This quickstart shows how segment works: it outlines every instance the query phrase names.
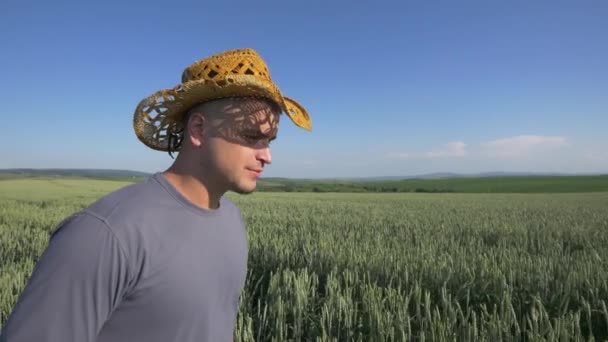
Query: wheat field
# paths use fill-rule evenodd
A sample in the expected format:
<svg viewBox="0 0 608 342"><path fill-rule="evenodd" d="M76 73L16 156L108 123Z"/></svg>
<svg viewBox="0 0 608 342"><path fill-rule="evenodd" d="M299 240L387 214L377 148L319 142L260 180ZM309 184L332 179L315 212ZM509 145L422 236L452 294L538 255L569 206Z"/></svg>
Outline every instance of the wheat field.
<svg viewBox="0 0 608 342"><path fill-rule="evenodd" d="M608 337L608 192L560 194L439 194L257 193L250 195L227 195L241 208L246 220L250 246L249 265L246 287L242 294L236 329L238 341L605 341ZM86 206L97 198L128 183L121 182L40 178L0 181L0 326L4 323L48 241L49 234L64 217Z"/></svg>

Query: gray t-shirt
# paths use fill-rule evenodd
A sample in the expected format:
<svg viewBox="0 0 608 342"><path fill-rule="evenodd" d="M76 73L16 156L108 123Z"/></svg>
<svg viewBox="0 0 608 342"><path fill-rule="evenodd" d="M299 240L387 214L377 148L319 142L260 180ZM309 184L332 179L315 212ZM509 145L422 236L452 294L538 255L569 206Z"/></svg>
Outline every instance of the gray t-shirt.
<svg viewBox="0 0 608 342"><path fill-rule="evenodd" d="M85 342L144 342L232 341L240 295L246 276L248 249L245 228L239 209L224 196L217 210L204 210L194 205L182 196L159 172L143 182L127 186L104 197L62 223L52 236L47 248L39 260L26 286L2 330L0 342L38 341Z"/></svg>

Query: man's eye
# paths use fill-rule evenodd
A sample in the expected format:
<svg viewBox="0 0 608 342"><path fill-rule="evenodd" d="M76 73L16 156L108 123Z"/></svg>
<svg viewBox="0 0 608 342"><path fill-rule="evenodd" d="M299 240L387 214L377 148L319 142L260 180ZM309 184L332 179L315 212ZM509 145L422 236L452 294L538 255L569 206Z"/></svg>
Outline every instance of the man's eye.
<svg viewBox="0 0 608 342"><path fill-rule="evenodd" d="M256 144L265 143L266 145L270 145L270 144L274 139L259 135L260 134L243 134L242 137L248 142L252 144Z"/></svg>
<svg viewBox="0 0 608 342"><path fill-rule="evenodd" d="M263 138L257 135L253 135L249 134L250 135L245 135L243 136L248 142L253 144L257 144L263 140Z"/></svg>

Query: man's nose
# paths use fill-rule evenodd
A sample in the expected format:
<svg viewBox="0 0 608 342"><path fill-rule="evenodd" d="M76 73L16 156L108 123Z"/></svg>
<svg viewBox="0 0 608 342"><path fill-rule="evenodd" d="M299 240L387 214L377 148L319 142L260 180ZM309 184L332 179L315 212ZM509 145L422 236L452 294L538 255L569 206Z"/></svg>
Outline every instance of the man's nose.
<svg viewBox="0 0 608 342"><path fill-rule="evenodd" d="M272 160L271 161L271 156L270 147L267 146L267 147L262 148L257 151L257 159L261 161L265 164L271 164Z"/></svg>

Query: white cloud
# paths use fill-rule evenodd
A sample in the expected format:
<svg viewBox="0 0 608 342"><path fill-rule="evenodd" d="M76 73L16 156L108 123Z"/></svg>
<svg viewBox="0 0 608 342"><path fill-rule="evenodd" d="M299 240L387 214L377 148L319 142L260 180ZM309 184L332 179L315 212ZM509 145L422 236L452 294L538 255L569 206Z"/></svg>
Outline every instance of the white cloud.
<svg viewBox="0 0 608 342"><path fill-rule="evenodd" d="M527 135L520 135L511 137L498 139L471 146L462 141L454 141L446 144L439 148L422 152L403 151L390 153L386 156L390 159L405 160L414 160L461 159L467 156L468 160L508 160L512 162L518 159L524 161L533 158L539 160L549 160L556 157L552 152L558 151L561 156L565 158L564 153L572 153L572 151L567 151L563 149L571 144L566 137L558 136ZM591 160L599 161L604 159L605 155L596 153L590 154L586 157Z"/></svg>
<svg viewBox="0 0 608 342"><path fill-rule="evenodd" d="M430 159L441 158L458 157L462 157L467 155L466 144L461 141L456 141L454 142L450 142L443 146L442 148L422 153L402 152L397 152L389 153L388 157L392 159Z"/></svg>
<svg viewBox="0 0 608 342"><path fill-rule="evenodd" d="M441 149L432 151L425 153L425 156L429 158L453 157L462 157L467 155L466 146L465 142L459 141L451 142L447 144Z"/></svg>
<svg viewBox="0 0 608 342"><path fill-rule="evenodd" d="M565 146L568 144L566 138L557 136L523 135L495 140L482 144L484 154L491 157L506 158L528 157L537 154Z"/></svg>

